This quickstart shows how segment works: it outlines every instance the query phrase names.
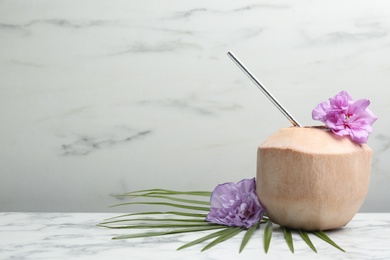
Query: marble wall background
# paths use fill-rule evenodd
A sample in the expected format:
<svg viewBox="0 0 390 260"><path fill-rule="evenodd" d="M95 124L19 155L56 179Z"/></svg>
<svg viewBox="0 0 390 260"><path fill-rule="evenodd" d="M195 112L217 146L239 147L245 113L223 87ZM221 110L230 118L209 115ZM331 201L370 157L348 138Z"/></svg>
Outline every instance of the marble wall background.
<svg viewBox="0 0 390 260"><path fill-rule="evenodd" d="M244 62L298 120L305 125L318 124L311 119L311 111L317 104L345 89L355 98L371 99L371 108L379 117L368 143L374 151L371 186L361 212L390 212L389 112L390 52L390 2L382 0L374 1L286 1L198 1L119 1L0 0L0 211L77 211L92 212L115 211L106 207L116 202L112 195L132 190L157 187L187 190L212 190L218 183L255 177L257 146L274 131L290 125L283 116L228 58L226 52L231 50Z"/></svg>

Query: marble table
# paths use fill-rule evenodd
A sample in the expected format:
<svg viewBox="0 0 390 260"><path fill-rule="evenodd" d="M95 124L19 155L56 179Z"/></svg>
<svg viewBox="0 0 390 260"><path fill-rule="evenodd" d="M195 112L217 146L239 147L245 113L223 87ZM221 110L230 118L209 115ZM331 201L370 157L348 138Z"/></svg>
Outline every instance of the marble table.
<svg viewBox="0 0 390 260"><path fill-rule="evenodd" d="M245 249L241 254L237 253L243 233L205 252L200 252L202 245L195 246L181 251L175 251L178 247L203 235L198 233L191 233L144 239L120 240L110 240L114 236L136 231L107 229L95 226L97 223L107 218L119 215L111 213L24 213L2 212L0 216L0 259L257 259L261 258L276 259L310 259L314 257L318 259L390 259L389 243L390 239L390 213L360 213L345 227L339 230L328 233L330 237L348 252L344 253L323 242L315 237L311 238L318 251L316 255L297 235L293 236L295 249L295 255L290 252L284 240L282 232L275 227L268 255L264 253L262 243L263 229L257 230Z"/></svg>

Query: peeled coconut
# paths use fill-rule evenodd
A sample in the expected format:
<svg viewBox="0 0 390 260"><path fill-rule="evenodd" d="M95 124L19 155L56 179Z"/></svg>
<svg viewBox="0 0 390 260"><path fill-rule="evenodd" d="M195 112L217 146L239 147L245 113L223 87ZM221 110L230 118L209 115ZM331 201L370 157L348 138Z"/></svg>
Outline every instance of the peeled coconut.
<svg viewBox="0 0 390 260"><path fill-rule="evenodd" d="M257 194L262 205L265 209L269 218L275 223L283 226L310 231L334 229L346 225L358 211L362 204L368 191L370 176L372 151L367 144L358 145L348 137L339 137L328 130L312 127L291 127L280 129L259 146L257 158Z"/></svg>

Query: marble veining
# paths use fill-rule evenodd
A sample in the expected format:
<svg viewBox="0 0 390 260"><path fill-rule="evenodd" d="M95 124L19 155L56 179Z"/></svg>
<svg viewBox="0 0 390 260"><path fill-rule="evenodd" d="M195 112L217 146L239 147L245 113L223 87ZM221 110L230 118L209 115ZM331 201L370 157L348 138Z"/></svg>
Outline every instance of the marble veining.
<svg viewBox="0 0 390 260"><path fill-rule="evenodd" d="M251 11L257 9L288 9L293 7L288 5L265 4L251 4L253 5L248 5L234 9L222 10L207 8L199 8L191 9L187 11L176 12L176 15L172 18L187 18L191 16L196 15L200 13L204 13L213 14L217 13L222 14L227 14L237 12L244 12Z"/></svg>
<svg viewBox="0 0 390 260"><path fill-rule="evenodd" d="M63 155L86 155L97 150L107 147L110 147L126 143L133 140L141 138L148 135L153 131L149 130L133 133L132 129L128 131L132 133L125 135L122 132L122 136L104 136L100 137L86 136L80 136L75 142L68 144L63 144L62 147Z"/></svg>
<svg viewBox="0 0 390 260"><path fill-rule="evenodd" d="M38 0L31 2L20 0L0 0L0 152L0 211L70 211L103 212L117 201L110 195L141 189L155 188L211 190L220 183L255 177L257 146L277 130L291 125L254 86L226 55L227 51L234 52L299 122L305 125L317 124L310 117L314 106L345 89L355 98L369 98L371 103L370 107L379 117L368 143L374 153L370 189L361 212L390 212L390 168L389 101L390 12L388 1L378 0L374 4L369 0L341 1L244 0L240 1L172 0L169 5L155 0L116 0L110 1L92 0L78 1Z"/></svg>
<svg viewBox="0 0 390 260"><path fill-rule="evenodd" d="M298 234L293 234L295 254L290 252L284 240L282 231L275 225L269 253L265 254L262 247L263 229L257 230L242 253L238 253L239 246L243 235L242 233L231 239L222 243L207 251L200 252L204 245L199 245L176 252L177 247L210 233L210 231L172 235L161 237L144 238L125 240L110 240L113 236L140 231L106 229L95 226L100 221L118 215L110 213L24 213L2 212L0 216L0 259L130 259L247 259L257 259L261 258L284 259L388 259L390 255L388 244L390 237L390 214L359 213L346 227L328 233L329 236L348 252L343 253L311 235L311 239L318 251L317 255L301 240Z"/></svg>
<svg viewBox="0 0 390 260"><path fill-rule="evenodd" d="M180 111L184 113L189 111L190 113L194 112L201 115L215 115L220 112L227 111L233 111L241 109L240 105L233 102L231 103L223 102L219 102L216 100L210 99L205 99L201 97L191 96L187 98L176 99L156 100L144 100L137 102L141 105L146 106L155 106L165 108L169 108L180 109Z"/></svg>

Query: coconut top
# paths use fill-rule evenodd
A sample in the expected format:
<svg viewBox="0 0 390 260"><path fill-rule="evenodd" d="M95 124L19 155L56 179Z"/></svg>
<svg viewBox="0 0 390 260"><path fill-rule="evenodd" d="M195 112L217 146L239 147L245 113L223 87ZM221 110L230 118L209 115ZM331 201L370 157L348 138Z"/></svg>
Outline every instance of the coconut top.
<svg viewBox="0 0 390 260"><path fill-rule="evenodd" d="M371 150L367 144L362 144L360 145L352 141L349 137L345 136L343 137L333 134L331 130L311 127L290 127L280 129L268 138L260 145L260 149L270 148L289 149L305 153L330 154L335 154L356 152L364 150L371 152Z"/></svg>

